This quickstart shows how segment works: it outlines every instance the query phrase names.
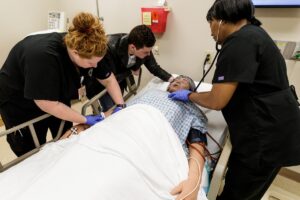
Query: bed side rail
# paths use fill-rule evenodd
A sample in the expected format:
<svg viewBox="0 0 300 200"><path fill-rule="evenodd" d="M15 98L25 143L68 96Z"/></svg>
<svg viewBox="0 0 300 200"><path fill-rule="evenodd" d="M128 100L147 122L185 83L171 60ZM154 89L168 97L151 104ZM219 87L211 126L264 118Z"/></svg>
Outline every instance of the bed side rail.
<svg viewBox="0 0 300 200"><path fill-rule="evenodd" d="M4 131L0 132L0 137L3 137L9 134L11 134L23 128L28 127L32 136L33 140L34 143L36 148L17 158L5 164L2 164L0 161L0 172L1 172L20 162L25 159L37 152L39 151L39 150L43 145L40 144L38 140L37 134L33 125L35 123L45 119L51 116L52 115L46 114L43 115L23 123L19 125ZM66 121L61 121L59 129L56 137L49 141L46 143L58 140L62 134L63 129L65 122Z"/></svg>
<svg viewBox="0 0 300 200"><path fill-rule="evenodd" d="M119 82L125 79L125 80L127 84L128 90L126 94L126 95L123 96L124 101L127 101L132 95L136 95L141 82L142 68L140 68L137 84L136 82L131 80L134 79L134 76L133 76L130 71L130 74L126 74L126 76L120 78L119 81ZM100 102L98 100L108 91L105 89L96 95L83 105L81 112L81 114L86 115L87 111L87 109L91 106L94 115L95 114L100 114L100 113L102 109Z"/></svg>
<svg viewBox="0 0 300 200"><path fill-rule="evenodd" d="M223 181L224 181L227 168L228 161L232 148L229 135L228 126L224 131L224 133L222 133L226 135L224 143L222 152L220 156L213 172L212 177L210 184L209 189L207 196L209 200L215 200L218 194L220 194L222 190L223 186Z"/></svg>
<svg viewBox="0 0 300 200"><path fill-rule="evenodd" d="M126 102L132 95L136 95L141 82L142 69L141 67L139 72L138 79L137 85L134 81L133 85L130 80L130 78L134 79L134 77L135 76L131 75L130 76L125 78L128 88L128 93L123 97Z"/></svg>

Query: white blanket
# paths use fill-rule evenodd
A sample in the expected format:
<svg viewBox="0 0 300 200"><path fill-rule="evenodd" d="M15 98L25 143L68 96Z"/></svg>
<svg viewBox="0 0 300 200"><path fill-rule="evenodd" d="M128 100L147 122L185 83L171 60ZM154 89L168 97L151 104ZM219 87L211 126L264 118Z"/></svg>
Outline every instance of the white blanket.
<svg viewBox="0 0 300 200"><path fill-rule="evenodd" d="M140 199L147 200L172 200L176 198L168 193L171 189L187 177L188 165L185 155L177 137L172 128L162 114L153 107L145 105L133 105L111 116L102 122L97 124L78 136L73 136L69 139L46 145L40 152L10 169L0 174L0 200L51 200L55 199L90 200L136 200ZM204 192L200 189L198 200L206 199Z"/></svg>

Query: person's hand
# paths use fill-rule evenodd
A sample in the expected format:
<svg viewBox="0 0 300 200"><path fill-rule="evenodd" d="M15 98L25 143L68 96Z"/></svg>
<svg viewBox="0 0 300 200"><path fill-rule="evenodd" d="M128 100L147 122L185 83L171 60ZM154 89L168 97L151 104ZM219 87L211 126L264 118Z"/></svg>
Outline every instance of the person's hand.
<svg viewBox="0 0 300 200"><path fill-rule="evenodd" d="M112 113L113 114L123 109L120 107L115 107Z"/></svg>
<svg viewBox="0 0 300 200"><path fill-rule="evenodd" d="M169 98L173 100L183 101L184 102L188 102L189 100L189 94L192 92L188 90L179 90L174 92L173 92L168 95Z"/></svg>
<svg viewBox="0 0 300 200"><path fill-rule="evenodd" d="M197 200L198 193L199 189L199 186L197 186L197 180L195 179L189 179L185 180L180 183L175 187L174 187L170 193L172 194L170 195L178 195L176 198L176 200Z"/></svg>
<svg viewBox="0 0 300 200"><path fill-rule="evenodd" d="M169 84L170 83L173 81L174 81L175 78L172 76L168 79Z"/></svg>
<svg viewBox="0 0 300 200"><path fill-rule="evenodd" d="M126 104L117 104L112 113L113 114L123 109L124 108L126 108Z"/></svg>
<svg viewBox="0 0 300 200"><path fill-rule="evenodd" d="M86 120L85 124L87 124L92 126L97 123L103 120L105 118L100 114L98 115L91 115L85 116Z"/></svg>

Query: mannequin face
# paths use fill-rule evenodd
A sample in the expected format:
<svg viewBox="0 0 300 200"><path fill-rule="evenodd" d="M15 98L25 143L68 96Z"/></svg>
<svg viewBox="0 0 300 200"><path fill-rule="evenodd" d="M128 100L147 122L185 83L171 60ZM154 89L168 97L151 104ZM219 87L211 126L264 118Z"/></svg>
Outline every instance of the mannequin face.
<svg viewBox="0 0 300 200"><path fill-rule="evenodd" d="M187 79L183 78L175 78L169 85L167 89L168 92L174 92L181 89L187 89L187 91L190 87L189 82Z"/></svg>
<svg viewBox="0 0 300 200"><path fill-rule="evenodd" d="M134 46L136 45L130 44L128 48L128 53L132 55L134 55L139 58L142 59L146 57L147 56L149 56L152 50L152 47L147 47L143 46L145 47L138 49Z"/></svg>
<svg viewBox="0 0 300 200"><path fill-rule="evenodd" d="M224 34L224 22L222 20L218 20L214 19L213 20L209 22L211 31L211 35L215 41L219 44L222 44L223 43L225 39Z"/></svg>
<svg viewBox="0 0 300 200"><path fill-rule="evenodd" d="M77 51L68 48L68 52L69 56L73 63L80 67L85 68L93 68L97 67L97 63L104 57L100 57L94 56L91 58L84 58L80 57Z"/></svg>

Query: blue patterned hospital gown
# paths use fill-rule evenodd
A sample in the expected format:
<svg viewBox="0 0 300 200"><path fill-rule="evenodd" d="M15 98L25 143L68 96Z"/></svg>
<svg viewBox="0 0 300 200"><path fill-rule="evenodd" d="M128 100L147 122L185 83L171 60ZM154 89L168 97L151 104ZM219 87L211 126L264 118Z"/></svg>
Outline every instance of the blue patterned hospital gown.
<svg viewBox="0 0 300 200"><path fill-rule="evenodd" d="M168 98L168 92L156 89L150 89L141 96L129 101L128 105L139 104L145 104L150 105L158 109L162 112L169 122L178 136L185 152L188 156L188 149L186 145L186 140L190 130L192 128L199 130L203 133L207 132L206 126L207 122L207 119L204 113L194 104L190 102L185 103L178 101L174 101Z"/></svg>

